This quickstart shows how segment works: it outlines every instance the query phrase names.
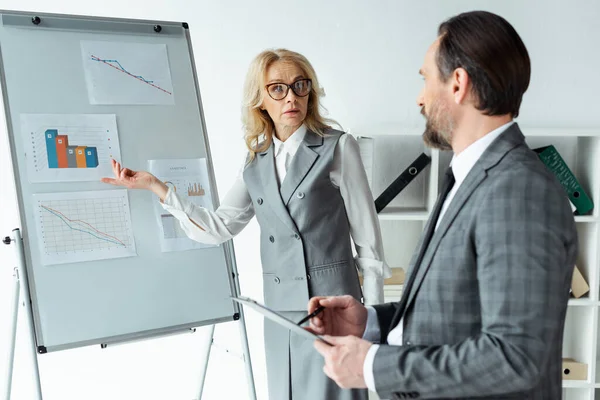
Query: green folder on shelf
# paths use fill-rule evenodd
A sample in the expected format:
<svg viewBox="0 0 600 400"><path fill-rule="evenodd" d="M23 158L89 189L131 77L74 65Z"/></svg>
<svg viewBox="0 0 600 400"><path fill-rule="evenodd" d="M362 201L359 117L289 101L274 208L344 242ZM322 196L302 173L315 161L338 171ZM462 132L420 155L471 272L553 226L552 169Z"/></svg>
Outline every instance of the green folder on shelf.
<svg viewBox="0 0 600 400"><path fill-rule="evenodd" d="M593 202L581 186L576 178L553 145L549 145L541 148L533 149L538 155L542 162L553 172L567 192L569 199L576 209L576 214L581 215L586 214L593 209Z"/></svg>

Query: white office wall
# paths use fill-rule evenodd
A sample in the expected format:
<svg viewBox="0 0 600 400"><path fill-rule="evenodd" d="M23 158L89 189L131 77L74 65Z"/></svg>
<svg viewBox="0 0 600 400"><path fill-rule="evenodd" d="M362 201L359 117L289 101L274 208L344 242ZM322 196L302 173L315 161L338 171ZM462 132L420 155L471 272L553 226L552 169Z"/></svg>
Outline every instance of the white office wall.
<svg viewBox="0 0 600 400"><path fill-rule="evenodd" d="M527 45L532 61L532 81L523 103L520 124L533 127L600 127L598 107L600 53L597 49L597 40L600 36L600 1L590 0L416 1L307 0L300 2L263 1L182 1L105 0L96 2L68 0L0 0L1 9L133 18L186 21L190 26L208 133L221 198L235 178L244 157L240 118L241 90L247 66L254 55L265 48L282 46L301 52L313 63L327 95L324 102L331 116L346 129L358 134L366 134L380 126L414 127L423 125L415 100L422 83L417 73L426 49L435 38L438 24L447 17L466 10L484 9L501 14L513 24ZM180 400L193 398L202 362L198 357L204 345L204 334L199 333L100 350L97 346L39 356L44 393L47 400L112 399L159 399ZM246 394L237 327L217 327L215 361L209 367L205 399L242 399ZM262 299L257 223L253 222L234 240L243 294ZM18 225L6 138L3 131L0 135L0 236L5 236ZM0 363L8 352L7 345L14 258L11 247L0 246ZM247 318L259 400L267 398L262 339L262 321L251 313ZM14 399L25 400L33 398L29 365L22 330L16 353ZM0 390L4 389L4 375L0 375Z"/></svg>

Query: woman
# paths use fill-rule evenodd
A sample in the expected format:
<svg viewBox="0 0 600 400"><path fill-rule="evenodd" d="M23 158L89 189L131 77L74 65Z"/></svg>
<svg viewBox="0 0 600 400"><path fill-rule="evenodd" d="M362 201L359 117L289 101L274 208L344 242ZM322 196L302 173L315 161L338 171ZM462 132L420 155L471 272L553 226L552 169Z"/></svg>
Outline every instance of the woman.
<svg viewBox="0 0 600 400"><path fill-rule="evenodd" d="M103 182L134 188L148 189L158 195L164 207L176 217L189 237L203 243L222 243L238 234L256 214L261 230L261 249L265 304L298 322L304 315L310 296L350 294L360 301L362 295L357 272L357 266L364 276L364 297L367 304L380 303L383 299L383 279L391 274L384 260L378 220L355 138L330 127L320 113L319 99L322 94L314 69L303 55L283 49L261 52L250 65L244 89L243 119L248 155L244 169L215 213L184 201L171 189L147 172L124 169L113 160L115 179L103 178ZM324 399L333 400L368 399L366 390L342 390L322 372L323 361L310 342L269 321L265 321L265 344L270 398L274 400L289 399ZM352 256L351 237L358 253L356 259Z"/></svg>

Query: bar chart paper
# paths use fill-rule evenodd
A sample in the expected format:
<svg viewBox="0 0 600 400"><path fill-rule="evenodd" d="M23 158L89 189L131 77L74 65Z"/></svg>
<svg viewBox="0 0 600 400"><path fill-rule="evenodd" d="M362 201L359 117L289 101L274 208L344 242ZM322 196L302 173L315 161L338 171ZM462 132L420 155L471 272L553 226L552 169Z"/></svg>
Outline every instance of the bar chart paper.
<svg viewBox="0 0 600 400"><path fill-rule="evenodd" d="M79 115L73 114L21 114L21 133L27 137L24 150L26 155L29 181L33 183L52 182L87 181L97 181L104 176L112 176L111 157L120 162L120 147L115 114L107 114Z"/></svg>

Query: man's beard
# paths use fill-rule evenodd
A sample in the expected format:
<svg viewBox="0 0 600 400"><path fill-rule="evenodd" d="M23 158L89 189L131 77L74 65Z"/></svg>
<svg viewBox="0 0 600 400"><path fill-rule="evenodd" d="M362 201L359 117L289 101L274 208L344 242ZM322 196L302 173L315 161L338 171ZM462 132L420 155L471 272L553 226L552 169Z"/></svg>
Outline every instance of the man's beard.
<svg viewBox="0 0 600 400"><path fill-rule="evenodd" d="M452 150L451 144L452 134L454 127L454 122L448 109L443 105L441 101L437 100L431 105L430 109L427 113L422 106L421 113L426 119L426 127L423 136L423 140L428 147L441 150Z"/></svg>

